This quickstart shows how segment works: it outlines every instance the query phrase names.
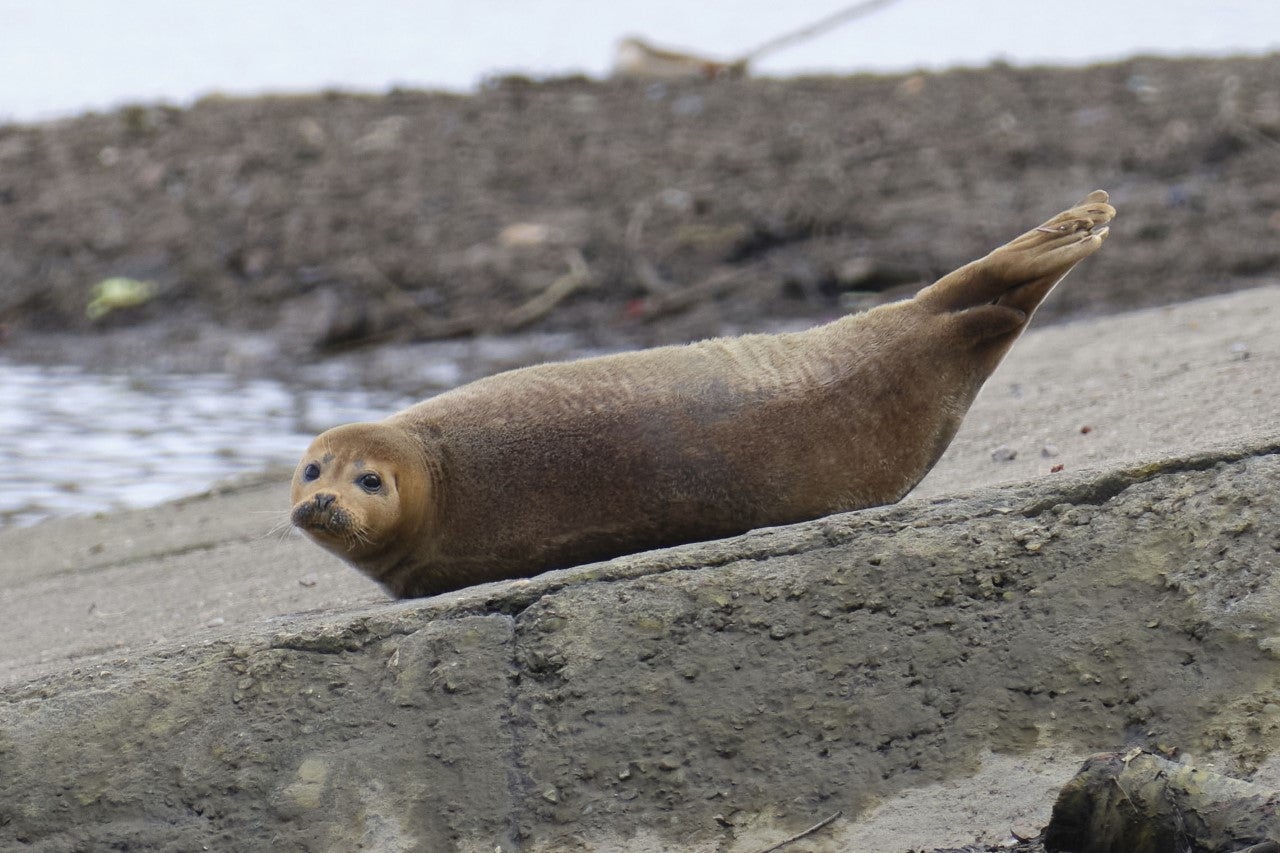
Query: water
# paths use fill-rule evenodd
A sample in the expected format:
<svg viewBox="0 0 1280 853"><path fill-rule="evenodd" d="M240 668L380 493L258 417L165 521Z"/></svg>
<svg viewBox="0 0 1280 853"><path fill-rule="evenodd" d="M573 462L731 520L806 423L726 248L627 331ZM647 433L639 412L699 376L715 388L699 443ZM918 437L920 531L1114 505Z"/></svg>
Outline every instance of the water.
<svg viewBox="0 0 1280 853"><path fill-rule="evenodd" d="M0 362L0 527L30 524L48 518L151 505L204 490L217 481L277 464L293 465L315 434L340 422L377 419L406 405L409 400L391 391L339 391L290 388L270 380L236 378L222 374L132 376L89 373L76 368L16 365Z"/></svg>

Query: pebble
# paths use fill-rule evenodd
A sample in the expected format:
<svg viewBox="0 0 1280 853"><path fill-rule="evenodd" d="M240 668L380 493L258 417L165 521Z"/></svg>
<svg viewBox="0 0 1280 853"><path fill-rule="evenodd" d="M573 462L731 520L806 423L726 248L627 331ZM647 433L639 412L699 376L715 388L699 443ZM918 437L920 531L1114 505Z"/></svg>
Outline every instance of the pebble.
<svg viewBox="0 0 1280 853"><path fill-rule="evenodd" d="M1011 835L1017 842L1030 842L1040 837L1040 830L1029 825L1014 825L1010 830Z"/></svg>
<svg viewBox="0 0 1280 853"><path fill-rule="evenodd" d="M1007 445L1001 445L991 452L992 459L997 462L1009 462L1015 459L1017 455L1017 451Z"/></svg>

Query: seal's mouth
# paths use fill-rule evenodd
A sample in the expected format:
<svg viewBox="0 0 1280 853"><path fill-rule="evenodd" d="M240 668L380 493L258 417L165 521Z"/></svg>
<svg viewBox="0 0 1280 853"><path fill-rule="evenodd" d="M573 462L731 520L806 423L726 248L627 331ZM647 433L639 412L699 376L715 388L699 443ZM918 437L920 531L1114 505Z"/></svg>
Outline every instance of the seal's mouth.
<svg viewBox="0 0 1280 853"><path fill-rule="evenodd" d="M298 503L291 512L291 520L294 525L305 532L315 537L337 540L346 540L352 538L356 526L350 513L336 503L336 496L326 493L321 493Z"/></svg>

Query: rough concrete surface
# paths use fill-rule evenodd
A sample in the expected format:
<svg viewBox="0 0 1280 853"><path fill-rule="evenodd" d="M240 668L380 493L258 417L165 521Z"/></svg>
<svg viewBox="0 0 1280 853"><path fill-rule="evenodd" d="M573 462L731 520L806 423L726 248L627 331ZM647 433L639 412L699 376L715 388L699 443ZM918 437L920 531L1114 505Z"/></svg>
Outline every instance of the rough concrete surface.
<svg viewBox="0 0 1280 853"><path fill-rule="evenodd" d="M151 510L54 522L0 534L0 639L5 650L0 698L0 848L178 850L759 850L841 808L845 817L792 850L899 850L1005 839L1014 825L1037 829L1082 755L1136 743L1191 752L1206 766L1245 775L1277 773L1280 616L1280 505L1279 287L1272 287L1029 333L986 387L950 452L912 498L894 506L399 604L306 541L270 529L284 518L286 488L278 474ZM1011 462L991 458L999 444L1018 451Z"/></svg>

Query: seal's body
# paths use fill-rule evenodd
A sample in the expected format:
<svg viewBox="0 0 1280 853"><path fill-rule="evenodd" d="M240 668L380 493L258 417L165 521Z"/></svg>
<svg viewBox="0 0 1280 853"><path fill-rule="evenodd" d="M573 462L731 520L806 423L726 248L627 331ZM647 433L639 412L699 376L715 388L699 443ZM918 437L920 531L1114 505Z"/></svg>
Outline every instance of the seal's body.
<svg viewBox="0 0 1280 853"><path fill-rule="evenodd" d="M915 297L799 333L744 336L527 368L491 376L415 405L380 422L340 426L317 437L300 464L293 484L293 522L322 545L375 578L397 597L418 596L674 544L711 539L897 501L921 480L949 444L974 397L1057 281L1101 245L1114 211L1098 191L1074 208L920 291Z"/></svg>

